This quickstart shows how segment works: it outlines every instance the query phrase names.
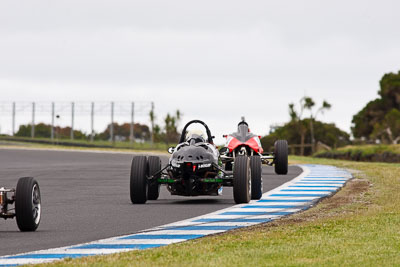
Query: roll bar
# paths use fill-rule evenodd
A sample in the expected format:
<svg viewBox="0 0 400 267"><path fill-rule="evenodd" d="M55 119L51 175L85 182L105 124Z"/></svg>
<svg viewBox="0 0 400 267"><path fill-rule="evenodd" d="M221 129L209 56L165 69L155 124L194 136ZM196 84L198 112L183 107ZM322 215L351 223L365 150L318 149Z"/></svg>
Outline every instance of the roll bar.
<svg viewBox="0 0 400 267"><path fill-rule="evenodd" d="M210 131L208 127L203 121L199 120L192 120L187 123L183 129L182 132L179 143L183 143L185 140L186 131L188 127L192 124L196 123L201 124L205 127L207 135L208 141L211 144L213 144L213 136L212 136Z"/></svg>

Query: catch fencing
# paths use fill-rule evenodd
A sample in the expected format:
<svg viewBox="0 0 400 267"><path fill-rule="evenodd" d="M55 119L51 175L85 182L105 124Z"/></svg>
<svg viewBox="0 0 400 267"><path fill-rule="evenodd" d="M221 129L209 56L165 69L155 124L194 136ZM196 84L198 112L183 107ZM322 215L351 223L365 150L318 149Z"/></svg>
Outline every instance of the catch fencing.
<svg viewBox="0 0 400 267"><path fill-rule="evenodd" d="M35 138L35 124L40 123L51 124L51 139L55 139L55 127L70 127L70 139L74 140L74 130L79 130L88 133L92 142L96 132L104 131L108 125L110 134L110 140L114 140L114 123L130 123L130 140L133 141L134 137L133 131L135 122L152 126L151 124L149 113L154 110L154 102L0 102L0 134L15 135L20 125L31 124L31 137Z"/></svg>

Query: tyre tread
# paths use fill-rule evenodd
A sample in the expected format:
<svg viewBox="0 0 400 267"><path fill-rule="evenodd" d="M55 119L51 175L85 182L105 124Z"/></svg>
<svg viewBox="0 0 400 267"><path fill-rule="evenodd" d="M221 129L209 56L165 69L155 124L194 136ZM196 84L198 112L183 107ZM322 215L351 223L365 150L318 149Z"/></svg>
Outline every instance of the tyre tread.
<svg viewBox="0 0 400 267"><path fill-rule="evenodd" d="M249 193L248 183L250 178L249 172L250 168L249 163L249 158L246 156L239 156L235 158L235 159L233 171L234 177L234 184L233 189L234 201L238 204L243 203L247 203L250 201L251 197Z"/></svg>
<svg viewBox="0 0 400 267"><path fill-rule="evenodd" d="M261 198L263 193L262 190L262 165L260 156L251 156L250 158L251 178L252 179L251 184L251 199L256 200L260 199Z"/></svg>
<svg viewBox="0 0 400 267"><path fill-rule="evenodd" d="M275 173L279 175L286 175L288 172L288 144L286 140L277 140L275 143L275 161L274 159L275 165Z"/></svg>
<svg viewBox="0 0 400 267"><path fill-rule="evenodd" d="M149 176L153 175L157 172L161 170L161 162L160 157L156 156L149 156L148 160L149 170ZM148 200L157 200L159 196L160 190L160 186L157 181L148 181L150 182L148 186ZM159 175L155 178L158 179L160 175Z"/></svg>
<svg viewBox="0 0 400 267"><path fill-rule="evenodd" d="M146 156L135 156L132 161L130 181L130 195L132 203L137 204L144 204L147 200L147 175L148 165Z"/></svg>
<svg viewBox="0 0 400 267"><path fill-rule="evenodd" d="M16 196L15 207L16 219L18 228L22 231L35 231L39 225L40 221L36 224L32 213L33 206L32 205L32 190L35 184L39 187L38 182L32 177L23 177L18 180L16 191ZM40 187L39 192L40 194Z"/></svg>

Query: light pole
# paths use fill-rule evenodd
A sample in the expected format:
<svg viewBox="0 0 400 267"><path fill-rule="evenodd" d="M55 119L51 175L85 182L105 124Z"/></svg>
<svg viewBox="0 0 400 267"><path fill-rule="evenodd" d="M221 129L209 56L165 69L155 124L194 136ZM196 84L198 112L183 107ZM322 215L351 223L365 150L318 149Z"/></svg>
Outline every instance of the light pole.
<svg viewBox="0 0 400 267"><path fill-rule="evenodd" d="M110 132L110 140L113 144L114 142L114 124L113 126L114 122L114 102L111 102L111 119L110 130L109 128Z"/></svg>
<svg viewBox="0 0 400 267"><path fill-rule="evenodd" d="M130 143L132 144L134 140L134 102L132 102L131 105L131 117L130 132Z"/></svg>
<svg viewBox="0 0 400 267"><path fill-rule="evenodd" d="M75 109L75 105L73 101L71 104L71 124L70 139L73 140L74 138L74 123Z"/></svg>
<svg viewBox="0 0 400 267"><path fill-rule="evenodd" d="M54 122L55 110L55 106L54 102L52 102L51 107L51 139L53 143L54 140Z"/></svg>
<svg viewBox="0 0 400 267"><path fill-rule="evenodd" d="M91 105L91 130L90 141L93 142L94 140L94 102L92 102Z"/></svg>
<svg viewBox="0 0 400 267"><path fill-rule="evenodd" d="M59 123L60 115L57 114L56 117L57 122L56 123L56 128L55 126L56 130L56 141L57 145L59 142L60 128L59 124L60 125Z"/></svg>
<svg viewBox="0 0 400 267"><path fill-rule="evenodd" d="M33 139L35 136L35 102L32 102L32 116L31 131L31 138Z"/></svg>

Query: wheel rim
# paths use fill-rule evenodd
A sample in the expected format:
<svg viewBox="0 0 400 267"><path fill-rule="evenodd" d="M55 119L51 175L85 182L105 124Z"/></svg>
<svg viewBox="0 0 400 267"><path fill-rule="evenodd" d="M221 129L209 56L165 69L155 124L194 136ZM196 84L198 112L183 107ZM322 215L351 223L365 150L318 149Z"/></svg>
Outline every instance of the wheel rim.
<svg viewBox="0 0 400 267"><path fill-rule="evenodd" d="M41 214L41 205L40 192L38 187L36 183L33 187L32 192L32 211L33 217L35 224L38 224L40 220Z"/></svg>

